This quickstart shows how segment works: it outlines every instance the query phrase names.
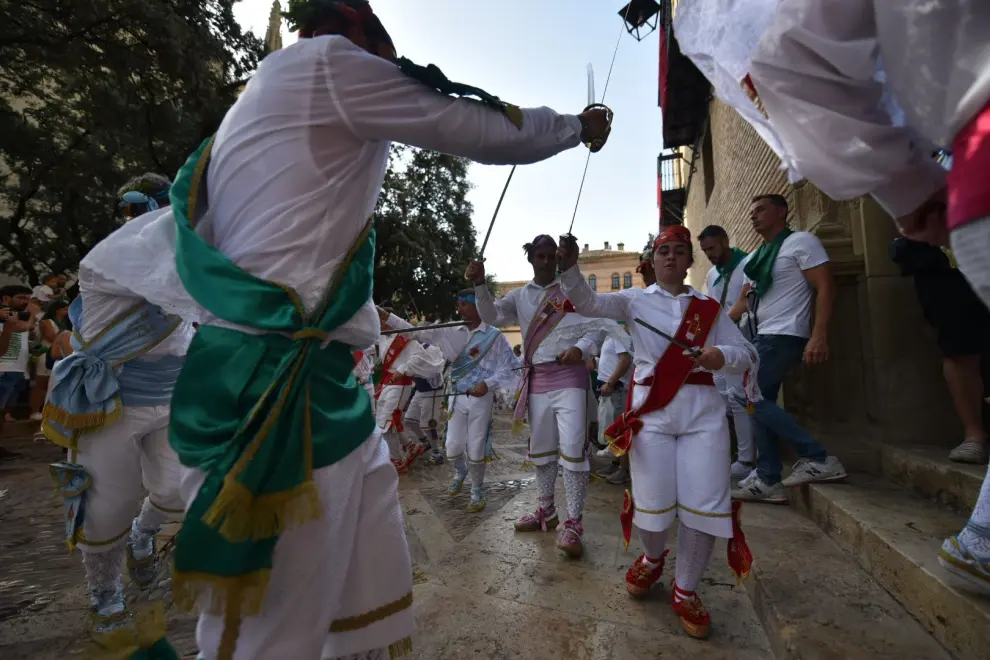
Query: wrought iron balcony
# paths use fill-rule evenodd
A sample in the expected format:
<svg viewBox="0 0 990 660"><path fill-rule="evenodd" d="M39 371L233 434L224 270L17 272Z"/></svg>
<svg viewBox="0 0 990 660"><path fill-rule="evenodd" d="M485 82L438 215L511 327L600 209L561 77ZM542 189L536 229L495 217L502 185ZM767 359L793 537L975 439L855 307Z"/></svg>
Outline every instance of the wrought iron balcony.
<svg viewBox="0 0 990 660"><path fill-rule="evenodd" d="M672 22L671 0L665 0L662 7L660 33L660 57L659 104L662 110L664 148L670 148L694 145L702 133L711 93L710 83L687 56L683 55L675 37Z"/></svg>
<svg viewBox="0 0 990 660"><path fill-rule="evenodd" d="M684 210L687 199L687 188L684 173L684 162L681 154L678 150L666 149L658 157L657 166L658 188L658 207L660 211L660 222L661 226L683 224Z"/></svg>

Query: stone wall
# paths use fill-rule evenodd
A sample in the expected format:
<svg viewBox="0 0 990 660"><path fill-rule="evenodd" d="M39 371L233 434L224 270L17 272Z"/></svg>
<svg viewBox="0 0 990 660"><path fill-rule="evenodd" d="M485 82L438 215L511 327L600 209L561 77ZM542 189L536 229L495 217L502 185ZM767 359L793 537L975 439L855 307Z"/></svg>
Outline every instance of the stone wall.
<svg viewBox="0 0 990 660"><path fill-rule="evenodd" d="M709 224L719 224L728 231L732 244L750 252L760 242L746 217L752 196L763 193L782 193L790 203L792 228L816 233L829 253L838 291L830 331L830 361L821 367L795 369L786 383L782 395L788 407L820 435L825 443L855 468L872 470L876 463L875 441L937 444L948 447L958 441L959 423L948 398L933 330L923 321L911 280L901 277L886 251L896 232L890 219L871 199L834 202L806 181L790 186L776 156L734 111L716 100L712 103L708 135L696 159L684 219L694 236ZM700 288L711 265L697 248L696 261L688 276L692 285ZM693 157L687 148L683 165L689 174Z"/></svg>

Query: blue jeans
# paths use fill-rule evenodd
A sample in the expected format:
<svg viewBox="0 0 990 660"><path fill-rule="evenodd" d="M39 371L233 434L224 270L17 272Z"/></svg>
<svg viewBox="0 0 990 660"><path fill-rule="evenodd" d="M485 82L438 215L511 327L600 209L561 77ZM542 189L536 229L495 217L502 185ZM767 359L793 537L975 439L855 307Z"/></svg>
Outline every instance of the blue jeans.
<svg viewBox="0 0 990 660"><path fill-rule="evenodd" d="M755 418L754 431L757 447L757 471L761 480L769 486L781 481L782 466L778 441L783 437L791 442L800 457L824 461L828 452L808 432L800 426L795 418L776 403L782 382L788 371L802 360L807 339L786 335L758 335L753 343L759 354L760 361L758 377L758 384L764 399L755 404Z"/></svg>
<svg viewBox="0 0 990 660"><path fill-rule="evenodd" d="M25 374L22 372L0 372L0 411L15 401L18 394L25 383Z"/></svg>

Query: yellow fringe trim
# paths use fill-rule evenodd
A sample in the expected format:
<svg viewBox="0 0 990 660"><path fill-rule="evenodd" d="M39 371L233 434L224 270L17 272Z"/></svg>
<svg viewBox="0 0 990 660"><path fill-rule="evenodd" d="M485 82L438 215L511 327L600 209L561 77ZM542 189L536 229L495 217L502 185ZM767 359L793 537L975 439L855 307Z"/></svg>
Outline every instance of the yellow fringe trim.
<svg viewBox="0 0 990 660"><path fill-rule="evenodd" d="M114 409L109 413L102 411L79 414L72 413L49 402L45 404L42 412L44 423L56 423L68 429L83 429L106 426L120 419L123 412L119 396L114 396Z"/></svg>
<svg viewBox="0 0 990 660"><path fill-rule="evenodd" d="M139 609L135 611L134 623L110 632L95 635L87 656L93 660L125 660L139 651L150 648L166 636L166 619L163 605L159 602Z"/></svg>
<svg viewBox="0 0 990 660"><path fill-rule="evenodd" d="M511 104L505 103L504 106L504 114L517 129L521 130L523 126L523 115L519 107Z"/></svg>
<svg viewBox="0 0 990 660"><path fill-rule="evenodd" d="M255 496L242 484L228 475L219 494L203 517L203 522L211 527L218 528L219 533L227 540L235 543L251 540L258 541L281 535L286 531L321 517L322 511L318 491L314 482L309 479L292 490Z"/></svg>
<svg viewBox="0 0 990 660"><path fill-rule="evenodd" d="M259 614L270 579L270 570L267 569L236 577L226 577L202 573L186 573L177 571L173 564L172 576L173 602L181 609L192 612L203 606L202 613L220 617L225 613L232 596L238 595L241 616L255 616ZM208 596L207 602L202 602L204 596Z"/></svg>
<svg viewBox="0 0 990 660"><path fill-rule="evenodd" d="M72 436L68 436L53 427L47 422L42 422L41 429L47 439L53 443L66 449L74 451L78 450L77 434L74 432Z"/></svg>
<svg viewBox="0 0 990 660"><path fill-rule="evenodd" d="M413 592L411 591L404 596L392 602L362 614L335 620L331 624L329 630L332 633L350 632L362 629L390 617L411 607L413 602Z"/></svg>
<svg viewBox="0 0 990 660"><path fill-rule="evenodd" d="M520 466L520 471L531 471L535 470L535 464L529 460L525 460Z"/></svg>
<svg viewBox="0 0 990 660"><path fill-rule="evenodd" d="M388 648L389 656L390 660L396 660L396 659L407 655L411 653L413 649L412 639L408 637L404 639L392 644Z"/></svg>
<svg viewBox="0 0 990 660"><path fill-rule="evenodd" d="M513 419L511 427L511 431L512 435L516 436L521 435L524 429L525 422L521 419Z"/></svg>

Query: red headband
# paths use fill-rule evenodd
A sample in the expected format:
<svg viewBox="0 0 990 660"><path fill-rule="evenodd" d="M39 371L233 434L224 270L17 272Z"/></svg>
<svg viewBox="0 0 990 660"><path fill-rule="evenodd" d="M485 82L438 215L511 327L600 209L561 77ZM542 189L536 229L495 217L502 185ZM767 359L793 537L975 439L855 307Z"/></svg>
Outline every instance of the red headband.
<svg viewBox="0 0 990 660"><path fill-rule="evenodd" d="M673 225L665 228L656 239L653 246L654 253L661 245L669 243L681 243L691 246L691 233L687 228L681 225Z"/></svg>
<svg viewBox="0 0 990 660"><path fill-rule="evenodd" d="M343 2L335 2L334 7L335 15L330 15L310 29L299 28L298 38L310 38L335 34L347 36L348 31L355 28L361 31L367 39L380 41L384 39L388 44L394 48L392 40L371 8L369 4L364 4L357 7L351 6ZM373 32L380 33L373 38L368 33L370 27Z"/></svg>

